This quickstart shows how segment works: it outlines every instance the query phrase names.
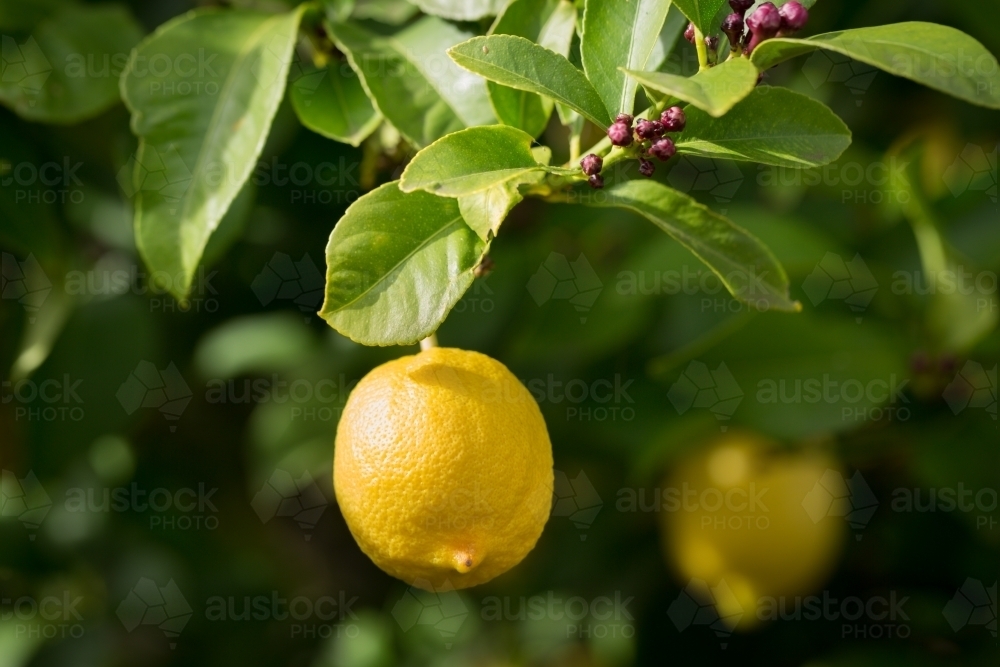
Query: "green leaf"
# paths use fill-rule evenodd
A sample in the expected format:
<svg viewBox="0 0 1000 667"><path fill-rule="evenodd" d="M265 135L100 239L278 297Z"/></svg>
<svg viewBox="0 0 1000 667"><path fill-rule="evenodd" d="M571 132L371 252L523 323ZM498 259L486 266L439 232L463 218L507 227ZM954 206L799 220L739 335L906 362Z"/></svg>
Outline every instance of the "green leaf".
<svg viewBox="0 0 1000 667"><path fill-rule="evenodd" d="M42 20L70 2L70 0L0 0L0 30L9 31L31 31Z"/></svg>
<svg viewBox="0 0 1000 667"><path fill-rule="evenodd" d="M491 126L466 129L444 137L418 153L404 170L399 187L404 192L420 190L443 196L456 197L474 194L511 181L543 168L535 160L531 150L532 137L518 129L506 126Z"/></svg>
<svg viewBox="0 0 1000 667"><path fill-rule="evenodd" d="M736 58L688 77L659 72L625 71L629 76L645 87L689 103L716 118L725 115L731 108L754 90L759 72L746 58Z"/></svg>
<svg viewBox="0 0 1000 667"><path fill-rule="evenodd" d="M505 34L521 36L564 56L568 56L576 26L576 7L568 0L543 0L540 7L538 0L513 0L493 25L489 34ZM521 129L536 137L544 130L551 115L553 104L552 100L534 93L505 86L489 80L487 84L493 106L501 122Z"/></svg>
<svg viewBox="0 0 1000 667"><path fill-rule="evenodd" d="M499 14L508 0L410 0L426 13L448 19L460 21L471 21L478 20L484 17Z"/></svg>
<svg viewBox="0 0 1000 667"><path fill-rule="evenodd" d="M628 3L617 0L587 0L582 23L581 50L582 63L587 76L602 98L611 117L621 113L632 114L637 84L621 70L644 70L657 42L671 4L669 0L634 0Z"/></svg>
<svg viewBox="0 0 1000 667"><path fill-rule="evenodd" d="M451 48L448 53L459 65L488 79L508 86L547 96L574 109L602 128L606 128L611 120L600 96L581 71L574 67L565 57L521 37L504 35L495 35L486 37L477 37Z"/></svg>
<svg viewBox="0 0 1000 667"><path fill-rule="evenodd" d="M340 50L344 52L378 111L411 143L418 147L426 146L442 136L467 127L494 123L496 119L490 105L484 81L452 63L444 53L447 48L469 38L470 34L436 17L425 17L392 36L377 35L353 23L333 24L328 26L328 31Z"/></svg>
<svg viewBox="0 0 1000 667"><path fill-rule="evenodd" d="M361 84L360 79L347 62L332 61L323 69L311 69L293 82L290 87L290 98L299 119L305 127L331 139L357 146L374 131L381 121L381 117L372 104Z"/></svg>
<svg viewBox="0 0 1000 667"><path fill-rule="evenodd" d="M418 13L419 9L413 4L405 0L356 0L352 17L361 20L370 19L384 24L397 26L405 23Z"/></svg>
<svg viewBox="0 0 1000 667"><path fill-rule="evenodd" d="M716 14L728 0L674 0L674 3L680 10L704 35L716 34L718 26L713 24Z"/></svg>
<svg viewBox="0 0 1000 667"><path fill-rule="evenodd" d="M1000 68L995 57L972 37L952 27L922 22L909 22L822 34L804 40L781 38L766 41L754 50L752 61L759 69L765 70L786 60L821 49L833 51L901 77L909 79L973 104L1000 110Z"/></svg>
<svg viewBox="0 0 1000 667"><path fill-rule="evenodd" d="M517 187L517 182L508 182L474 194L463 196L458 198L459 209L466 223L482 240L487 241L496 235L502 222L513 207L523 199Z"/></svg>
<svg viewBox="0 0 1000 667"><path fill-rule="evenodd" d="M396 181L384 185L360 198L349 208L332 232L327 249L327 267L326 298L320 314L333 328L357 342L367 345L401 345L415 343L434 332L474 279L473 271L488 248L464 222L456 200L422 192L402 193Z"/></svg>
<svg viewBox="0 0 1000 667"><path fill-rule="evenodd" d="M645 68L648 71L658 70L673 51L687 25L688 20L678 9L675 3L672 3L666 19Z"/></svg>
<svg viewBox="0 0 1000 667"><path fill-rule="evenodd" d="M322 6L328 19L335 22L341 22L349 18L355 7L355 0L319 0Z"/></svg>
<svg viewBox="0 0 1000 667"><path fill-rule="evenodd" d="M581 196L580 200L589 206L622 208L633 211L645 217L669 234L708 266L736 299L760 305L766 303L769 309L797 312L802 307L790 298L788 280L783 268L766 246L748 232L685 195L654 181L644 180L622 181L605 189L597 196Z"/></svg>
<svg viewBox="0 0 1000 667"><path fill-rule="evenodd" d="M130 51L142 38L142 30L125 8L113 5L95 6L67 5L52 17L39 22L30 35L21 40L3 36L3 74L0 78L0 102L27 120L55 124L71 124L94 117L119 102L118 75Z"/></svg>
<svg viewBox="0 0 1000 667"><path fill-rule="evenodd" d="M133 161L136 244L151 270L164 272L171 277L170 290L179 300L185 298L209 237L215 230L249 176L262 149L284 91L302 9L275 15L246 11L194 11L167 23L134 50L121 80L122 94L132 114L131 128L140 141ZM147 64L153 61L176 63L176 67L155 70ZM194 54L205 54L200 64Z"/></svg>
<svg viewBox="0 0 1000 667"><path fill-rule="evenodd" d="M778 166L801 167L826 165L836 160L851 143L851 131L826 105L784 88L763 86L756 89L722 118L715 118L696 108L687 107L687 127L677 140L678 152L712 158L749 161Z"/></svg>

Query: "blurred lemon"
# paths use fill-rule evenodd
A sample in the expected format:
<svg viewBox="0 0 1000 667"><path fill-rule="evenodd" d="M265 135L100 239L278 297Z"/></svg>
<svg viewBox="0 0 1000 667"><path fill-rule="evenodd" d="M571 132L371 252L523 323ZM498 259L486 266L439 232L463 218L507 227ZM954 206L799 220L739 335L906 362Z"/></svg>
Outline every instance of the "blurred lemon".
<svg viewBox="0 0 1000 667"><path fill-rule="evenodd" d="M748 628L756 623L758 605L774 606L771 599L808 594L823 584L837 563L844 540L844 522L831 519L814 521L802 504L829 468L836 469L836 464L820 453L780 453L772 442L748 433L732 433L682 463L669 478L663 490L662 510L664 546L669 559L685 580L700 580L713 589L719 618L739 619L737 627Z"/></svg>
<svg viewBox="0 0 1000 667"><path fill-rule="evenodd" d="M540 409L530 393L502 363L479 353L449 348L433 348L379 366L362 379L349 397L338 427L334 464L334 482L337 499L351 532L364 552L384 571L413 585L437 590L450 587L459 589L486 582L518 564L535 545L550 514L554 481L551 445Z"/></svg>

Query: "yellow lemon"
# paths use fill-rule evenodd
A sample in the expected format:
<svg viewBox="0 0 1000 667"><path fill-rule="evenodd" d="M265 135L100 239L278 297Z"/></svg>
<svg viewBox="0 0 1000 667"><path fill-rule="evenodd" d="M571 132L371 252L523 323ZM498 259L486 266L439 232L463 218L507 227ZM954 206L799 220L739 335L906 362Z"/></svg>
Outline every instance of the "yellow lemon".
<svg viewBox="0 0 1000 667"><path fill-rule="evenodd" d="M842 549L845 522L833 516L814 521L806 505L811 493L828 469L836 469L836 464L821 454L779 452L774 444L750 433L733 433L680 464L665 484L662 509L664 545L668 556L684 580L698 579L713 588L717 606L726 601L727 609L719 609L720 616L738 619L740 627L751 627L778 598L808 594L821 585L834 568Z"/></svg>
<svg viewBox="0 0 1000 667"><path fill-rule="evenodd" d="M334 483L337 500L349 527L362 550L384 571L413 585L431 589L464 588L484 583L517 565L537 543L550 514L554 480L551 444L539 407L525 387L502 363L480 353L450 348L433 348L380 365L363 378L351 393L338 426L334 462Z"/></svg>

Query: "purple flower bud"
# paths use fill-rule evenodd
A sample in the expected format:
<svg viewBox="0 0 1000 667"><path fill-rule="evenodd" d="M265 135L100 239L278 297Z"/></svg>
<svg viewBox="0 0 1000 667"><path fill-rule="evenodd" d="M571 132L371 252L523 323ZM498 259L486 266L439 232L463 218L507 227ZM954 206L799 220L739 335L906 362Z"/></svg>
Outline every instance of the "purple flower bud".
<svg viewBox="0 0 1000 667"><path fill-rule="evenodd" d="M639 159L640 164L639 169L640 174L646 177L650 177L654 174L655 170L655 165L649 160L642 158Z"/></svg>
<svg viewBox="0 0 1000 667"><path fill-rule="evenodd" d="M603 166L603 161L601 157L595 154L589 154L580 160L580 164L583 172L589 176L599 174Z"/></svg>
<svg viewBox="0 0 1000 667"><path fill-rule="evenodd" d="M738 48L742 38L745 24L742 16L737 13L731 13L723 21L721 25L721 30L727 35L732 49L734 50Z"/></svg>
<svg viewBox="0 0 1000 667"><path fill-rule="evenodd" d="M733 11L739 14L740 18L744 17L745 13L753 6L755 0L729 0L729 4Z"/></svg>
<svg viewBox="0 0 1000 667"><path fill-rule="evenodd" d="M631 127L623 122L615 122L608 130L607 134L613 145L622 147L626 147L632 144L633 140Z"/></svg>
<svg viewBox="0 0 1000 667"><path fill-rule="evenodd" d="M604 178L599 174L594 174L589 176L588 181L590 186L595 189L602 189L604 186Z"/></svg>
<svg viewBox="0 0 1000 667"><path fill-rule="evenodd" d="M641 119L636 123L635 134L641 140L652 140L657 139L663 135L664 129L660 121Z"/></svg>
<svg viewBox="0 0 1000 667"><path fill-rule="evenodd" d="M661 113L660 122L663 127L665 132L678 132L683 131L686 125L686 116L683 110L677 106L666 109Z"/></svg>
<svg viewBox="0 0 1000 667"><path fill-rule="evenodd" d="M693 23L689 23L687 27L684 32L684 38L692 44L694 44L695 40L695 29Z"/></svg>
<svg viewBox="0 0 1000 667"><path fill-rule="evenodd" d="M747 54L751 53L759 43L776 35L781 26L782 19L778 9L772 2L762 4L745 22L752 35L746 50Z"/></svg>
<svg viewBox="0 0 1000 667"><path fill-rule="evenodd" d="M653 144L649 150L650 155L662 161L667 161L676 154L676 148L673 141L669 138L666 137Z"/></svg>
<svg viewBox="0 0 1000 667"><path fill-rule="evenodd" d="M783 5L779 10L781 20L781 31L794 32L803 28L807 22L809 17L808 10L797 1L793 0Z"/></svg>
<svg viewBox="0 0 1000 667"><path fill-rule="evenodd" d="M631 128L633 120L633 116L623 113L621 113L616 116L615 121L617 123L623 123Z"/></svg>

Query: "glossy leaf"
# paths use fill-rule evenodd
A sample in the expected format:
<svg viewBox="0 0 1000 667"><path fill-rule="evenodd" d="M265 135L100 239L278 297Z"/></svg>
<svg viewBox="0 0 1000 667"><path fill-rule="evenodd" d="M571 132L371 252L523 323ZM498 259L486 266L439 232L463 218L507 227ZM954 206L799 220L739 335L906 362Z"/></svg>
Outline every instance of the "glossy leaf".
<svg viewBox="0 0 1000 667"><path fill-rule="evenodd" d="M531 150L532 137L516 128L504 126L472 128L448 135L419 152L404 170L399 186L402 191L424 190L441 196L456 197L474 194L517 179L542 168L535 160Z"/></svg>
<svg viewBox="0 0 1000 667"><path fill-rule="evenodd" d="M683 14L700 29L704 35L715 34L718 26L714 25L714 19L727 0L674 0L674 3Z"/></svg>
<svg viewBox="0 0 1000 667"><path fill-rule="evenodd" d="M737 104L723 118L712 118L708 113L692 107L687 108L687 129L676 138L678 152L712 158L749 161L778 166L798 167L821 166L835 161L851 143L851 131L826 105L786 88L758 87L746 98Z"/></svg>
<svg viewBox="0 0 1000 667"><path fill-rule="evenodd" d="M669 0L634 0L628 3L617 0L588 0L583 14L581 44L582 63L587 76L602 98L611 116L621 113L632 113L637 85L623 70L644 70L657 42L671 4Z"/></svg>
<svg viewBox="0 0 1000 667"><path fill-rule="evenodd" d="M690 78L661 72L644 72L630 70L626 72L633 79L647 88L680 100L687 102L714 117L722 116L754 90L759 72L746 58L736 58L697 73Z"/></svg>
<svg viewBox="0 0 1000 667"><path fill-rule="evenodd" d="M411 143L420 148L445 135L467 127L493 123L497 120L490 106L484 80L453 64L444 52L447 48L469 38L470 34L436 17L425 17L392 36L377 35L353 23L333 24L328 26L329 33L340 50L344 52L378 111Z"/></svg>
<svg viewBox="0 0 1000 667"><path fill-rule="evenodd" d="M648 72L658 70L671 54L682 35L688 23L687 19L677 8L676 4L672 3L663 27L645 67Z"/></svg>
<svg viewBox="0 0 1000 667"><path fill-rule="evenodd" d="M411 0L425 13L448 19L460 21L472 21L498 14L503 8L507 0Z"/></svg>
<svg viewBox="0 0 1000 667"><path fill-rule="evenodd" d="M357 146L375 130L381 120L380 114L375 110L358 77L348 63L341 61L333 61L325 69L311 69L290 84L291 101L299 119L305 127L331 139Z"/></svg>
<svg viewBox="0 0 1000 667"><path fill-rule="evenodd" d="M488 34L506 34L519 36L538 42L550 19L557 26L563 25L559 16L552 16L558 8L561 17L569 10L572 24L569 30L570 38L575 27L576 10L567 0L518 0L513 0L497 18ZM548 122L553 106L552 100L531 92L520 90L489 81L487 85L492 105L500 122L521 129L535 137L541 134ZM565 51L546 45L554 51L566 55L568 51L568 39Z"/></svg>
<svg viewBox="0 0 1000 667"><path fill-rule="evenodd" d="M711 269L734 297L744 301L767 305L770 310L798 311L801 307L790 298L788 280L784 270L768 248L748 232L689 197L658 182L646 180L630 180L618 183L605 189L599 197L580 196L582 203L597 207L611 207L627 209L646 217L689 250Z"/></svg>
<svg viewBox="0 0 1000 667"><path fill-rule="evenodd" d="M504 35L494 35L486 37L477 37L451 48L448 53L459 65L488 79L511 87L545 95L572 108L602 128L610 124L608 113L600 96L581 71L574 67L565 57L521 37Z"/></svg>
<svg viewBox="0 0 1000 667"><path fill-rule="evenodd" d="M357 200L334 227L327 248L326 297L320 315L337 331L357 342L368 345L399 345L415 343L434 332L474 279L473 271L488 247L464 222L456 200L422 192L402 193L396 181L380 187Z"/></svg>
<svg viewBox="0 0 1000 667"><path fill-rule="evenodd" d="M486 190L458 198L459 209L467 225L474 230L481 239L488 240L496 235L502 222L513 207L523 199L518 189L516 182L507 182Z"/></svg>
<svg viewBox="0 0 1000 667"><path fill-rule="evenodd" d="M132 130L139 138L139 146L132 162L134 181L122 183L134 197L136 244L150 268L170 275L170 291L180 300L188 293L193 275L208 240L251 173L282 98L302 10L276 15L247 11L208 11L191 12L164 25L134 51L122 79L122 94L132 114ZM153 58L185 65L162 70L145 67ZM202 64L186 62L193 52L206 54Z"/></svg>
<svg viewBox="0 0 1000 667"><path fill-rule="evenodd" d="M38 23L29 35L21 39L3 35L3 75L0 79L0 102L27 120L58 124L75 123L94 117L119 102L118 76L125 63L127 55L142 38L142 30L126 9L115 5L93 6L66 5L51 17Z"/></svg>
<svg viewBox="0 0 1000 667"><path fill-rule="evenodd" d="M781 38L766 41L755 49L751 59L759 69L764 70L789 59L821 49L833 51L898 76L904 77L973 104L1000 110L1000 68L995 57L972 37L952 27L922 22L904 23L842 31L818 35L805 40Z"/></svg>

